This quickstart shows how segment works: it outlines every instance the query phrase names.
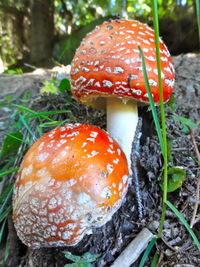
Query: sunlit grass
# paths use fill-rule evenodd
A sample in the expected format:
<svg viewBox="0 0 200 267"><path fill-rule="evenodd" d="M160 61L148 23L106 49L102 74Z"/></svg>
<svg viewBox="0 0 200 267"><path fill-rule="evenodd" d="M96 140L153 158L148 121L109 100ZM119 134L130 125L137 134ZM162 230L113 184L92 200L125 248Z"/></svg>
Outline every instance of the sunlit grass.
<svg viewBox="0 0 200 267"><path fill-rule="evenodd" d="M170 207L172 211L176 214L180 221L182 222L193 239L199 250L200 248L200 244L197 238L187 222L179 211L167 200L168 178L168 150L167 137L166 124L164 103L163 94L162 82L161 71L160 50L159 39L159 30L158 13L157 0L152 0L153 23L154 25L154 35L156 47L156 52L158 75L158 79L160 99L160 107L161 119L162 131L161 129L156 110L153 98L151 92L148 80L144 55L142 50L143 49L139 48L142 60L142 64L143 72L146 88L147 90L153 117L161 149L162 150L164 163L163 164L163 193L162 212L160 222L159 230L157 236L150 242L141 259L139 267L143 267L150 253L156 242L157 238L161 237L163 230L166 212L166 206ZM200 39L200 14L199 1L197 0L196 3L197 13L197 17L199 33L199 41ZM151 267L156 266L158 257L158 255L156 252L151 263Z"/></svg>

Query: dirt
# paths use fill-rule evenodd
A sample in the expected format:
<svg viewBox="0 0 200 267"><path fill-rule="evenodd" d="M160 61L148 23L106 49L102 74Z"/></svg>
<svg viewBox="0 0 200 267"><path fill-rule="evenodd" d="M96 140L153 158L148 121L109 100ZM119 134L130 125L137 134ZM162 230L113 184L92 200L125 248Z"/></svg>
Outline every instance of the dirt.
<svg viewBox="0 0 200 267"><path fill-rule="evenodd" d="M163 163L160 147L153 122L151 114L147 107L139 107L140 122L137 131L138 135L142 134L140 139L136 138L132 155L135 161L134 167L136 168L139 178L139 186L142 208L142 218L139 217L134 177L131 183L126 197L123 204L106 225L100 228L93 229L93 234L84 238L76 247L57 248L33 250L26 248L17 238L12 223L11 219L9 220L8 235L12 243L10 250L10 255L5 266L62 266L71 262L64 257L63 251L67 250L76 255L81 255L87 252L100 255L96 261L94 266L110 266L114 260L137 234L141 231L143 227L148 227L154 234L157 231L161 213L162 191L160 186L161 180L161 171ZM167 134L169 143L172 143L171 151L171 155L173 159L173 166L180 166L186 173L186 178L181 188L173 192L168 194L168 198L184 216L186 220L190 223L194 208L195 196L197 185L197 180L200 173L200 169L197 163L195 150L189 132L183 132L181 122L173 118L173 115L181 116L189 119L199 125L192 131L197 145L200 150L200 106L199 102L200 98L200 55L189 54L178 56L173 58L174 64L176 71L176 83L174 91L175 104L177 105L176 112L172 111L169 103L165 106L166 112ZM150 258L146 265L150 267L150 260L157 249L160 255L160 266L187 266L183 264L190 264L190 266L200 266L200 255L191 237L174 213L167 209L167 215L163 234L162 238L157 243L151 254ZM100 111L85 107L74 101L71 105L66 106L66 100L62 96L56 96L34 97L29 104L34 110L55 110L70 109L72 112L62 115L54 115L54 119L62 120L68 118L69 122L74 122L89 123L105 129L105 114ZM195 233L200 239L200 221L199 219L193 227ZM139 265L139 261L131 265L136 267ZM5 130L5 123L2 123L1 128ZM11 111L4 111L4 116ZM200 209L196 213L199 216ZM14 179L13 175L10 179Z"/></svg>

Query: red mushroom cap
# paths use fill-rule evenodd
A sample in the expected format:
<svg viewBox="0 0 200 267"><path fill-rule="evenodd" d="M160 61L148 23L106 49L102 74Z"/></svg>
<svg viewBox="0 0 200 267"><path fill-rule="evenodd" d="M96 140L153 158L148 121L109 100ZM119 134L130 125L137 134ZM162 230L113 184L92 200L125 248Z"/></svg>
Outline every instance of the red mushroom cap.
<svg viewBox="0 0 200 267"><path fill-rule="evenodd" d="M82 239L85 234L91 232L92 227L96 226L100 226L106 223L120 206L127 190L128 184L128 170L126 158L123 152L117 143L104 131L95 126L75 124L67 124L67 125L57 128L44 135L29 149L22 162L14 188L13 205L13 217L15 228L20 239L28 246L33 248L57 246L75 245Z"/></svg>
<svg viewBox="0 0 200 267"><path fill-rule="evenodd" d="M155 103L159 101L159 94L156 57L154 37L154 32L149 26L138 21L121 19L105 22L87 35L76 52L72 62L71 77L71 81L72 91L75 97L81 102L94 106L103 103L94 103L96 97L107 97L111 96L124 97L128 99L132 98L137 101L144 102L149 102L143 75L141 58L138 47L139 45L144 53L150 86ZM160 46L163 90L164 96L164 101L167 101L172 92L175 74L170 55L163 41L160 38Z"/></svg>

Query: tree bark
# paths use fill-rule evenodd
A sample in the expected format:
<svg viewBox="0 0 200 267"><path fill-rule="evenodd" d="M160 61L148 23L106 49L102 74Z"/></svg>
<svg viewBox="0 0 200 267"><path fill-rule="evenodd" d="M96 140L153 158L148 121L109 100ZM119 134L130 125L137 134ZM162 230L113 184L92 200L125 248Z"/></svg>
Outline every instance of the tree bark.
<svg viewBox="0 0 200 267"><path fill-rule="evenodd" d="M54 1L50 0L33 0L31 8L31 50L30 55L31 63L36 65L39 66L50 65L52 54L53 43L54 31Z"/></svg>

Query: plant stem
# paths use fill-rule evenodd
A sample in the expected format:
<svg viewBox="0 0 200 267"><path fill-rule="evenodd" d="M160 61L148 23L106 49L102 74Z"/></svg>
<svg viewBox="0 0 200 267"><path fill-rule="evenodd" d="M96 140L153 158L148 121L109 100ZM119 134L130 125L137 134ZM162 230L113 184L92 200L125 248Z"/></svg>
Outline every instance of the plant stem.
<svg viewBox="0 0 200 267"><path fill-rule="evenodd" d="M154 32L156 48L157 67L158 71L158 82L159 86L160 102L161 122L162 127L163 143L163 151L164 165L163 186L163 196L162 211L159 229L158 233L158 237L160 237L162 233L164 225L164 223L166 212L167 191L168 176L167 169L168 164L167 141L166 125L165 114L164 102L163 93L162 81L161 72L160 48L159 45L159 30L158 13L157 0L153 0L152 3L153 16Z"/></svg>
<svg viewBox="0 0 200 267"><path fill-rule="evenodd" d="M199 0L196 0L196 8L197 22L198 30L199 42L200 44L200 5Z"/></svg>

